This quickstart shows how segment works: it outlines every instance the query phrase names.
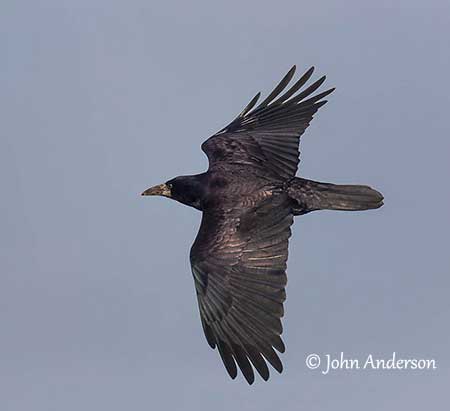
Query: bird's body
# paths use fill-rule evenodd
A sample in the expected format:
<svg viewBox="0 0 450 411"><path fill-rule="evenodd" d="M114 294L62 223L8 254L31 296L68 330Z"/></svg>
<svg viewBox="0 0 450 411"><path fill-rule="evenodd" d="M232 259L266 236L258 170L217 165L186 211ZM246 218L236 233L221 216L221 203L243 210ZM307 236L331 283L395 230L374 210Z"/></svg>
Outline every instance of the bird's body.
<svg viewBox="0 0 450 411"><path fill-rule="evenodd" d="M383 198L381 194L367 186L353 185L337 185L312 181L295 176L299 159L299 140L315 113L326 101L320 100L334 89L309 97L325 81L323 77L301 92L296 94L311 76L313 69L308 70L287 92L279 96L294 75L295 65L270 95L254 110L259 93L233 122L203 143L202 148L209 158L209 171L198 175L177 177L165 183L145 191L143 195L163 195L202 211L202 222L197 236L191 249L190 258L203 329L208 342L213 349L217 347L226 368L232 378L236 377L238 365L249 384L254 381L253 366L266 381L270 377L266 361L281 373L282 364L275 351L284 352L284 344L280 337L282 330L281 320L284 310L288 241L295 216L322 209L347 210L365 210L381 207Z"/></svg>

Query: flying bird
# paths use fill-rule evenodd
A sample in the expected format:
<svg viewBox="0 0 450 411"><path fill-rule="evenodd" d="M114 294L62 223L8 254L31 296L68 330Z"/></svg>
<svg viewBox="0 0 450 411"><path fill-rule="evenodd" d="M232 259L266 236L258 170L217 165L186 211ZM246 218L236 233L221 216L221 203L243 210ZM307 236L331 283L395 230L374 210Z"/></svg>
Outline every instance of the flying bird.
<svg viewBox="0 0 450 411"><path fill-rule="evenodd" d="M164 196L202 211L201 225L190 252L190 260L203 330L210 348L217 348L228 374L234 379L237 375L238 367L249 384L254 382L255 369L265 381L269 378L268 363L281 374L283 367L277 352L284 353L285 346L281 338L284 309L288 244L294 217L318 210L345 210L349 211L375 209L383 206L383 195L366 185L336 185L296 177L299 160L299 141L318 109L328 101L324 100L335 88L314 94L325 81L325 75L304 89L314 70L313 66L288 88L296 69L294 65L271 93L258 106L259 92L234 120L203 143L201 147L208 157L209 169L201 174L177 177L142 192L144 196Z"/></svg>

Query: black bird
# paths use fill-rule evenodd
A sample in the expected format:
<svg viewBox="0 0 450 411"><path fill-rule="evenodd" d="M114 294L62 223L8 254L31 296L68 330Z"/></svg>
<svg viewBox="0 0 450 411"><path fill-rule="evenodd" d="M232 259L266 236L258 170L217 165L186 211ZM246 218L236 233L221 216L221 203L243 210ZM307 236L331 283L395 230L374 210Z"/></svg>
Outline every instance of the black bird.
<svg viewBox="0 0 450 411"><path fill-rule="evenodd" d="M180 176L145 191L141 195L158 195L170 198L202 211L202 219L199 231L190 252L190 259L203 329L208 343L213 348L217 348L230 378L236 378L238 365L249 385L254 381L253 366L265 381L270 377L266 361L280 373L283 366L275 350L284 353L285 347L280 336L282 332L281 318L284 312L288 242L294 217L316 210L364 210L380 208L383 204L383 195L366 185L335 185L295 177L299 160L299 140L318 109L327 102L323 98L332 92L333 88L312 96L325 80L325 75L300 92L313 73L313 66L281 95L294 76L295 65L269 95L256 108L259 92L244 109L231 123L204 142L201 147L208 157L209 165L207 172L190 176Z"/></svg>

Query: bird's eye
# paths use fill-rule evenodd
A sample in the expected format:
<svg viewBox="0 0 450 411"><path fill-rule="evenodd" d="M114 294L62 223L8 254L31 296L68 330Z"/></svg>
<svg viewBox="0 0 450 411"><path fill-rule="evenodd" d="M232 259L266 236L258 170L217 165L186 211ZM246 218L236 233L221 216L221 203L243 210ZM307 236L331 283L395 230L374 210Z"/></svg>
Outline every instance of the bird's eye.
<svg viewBox="0 0 450 411"><path fill-rule="evenodd" d="M173 187L172 183L168 183L166 184L169 189L172 189Z"/></svg>

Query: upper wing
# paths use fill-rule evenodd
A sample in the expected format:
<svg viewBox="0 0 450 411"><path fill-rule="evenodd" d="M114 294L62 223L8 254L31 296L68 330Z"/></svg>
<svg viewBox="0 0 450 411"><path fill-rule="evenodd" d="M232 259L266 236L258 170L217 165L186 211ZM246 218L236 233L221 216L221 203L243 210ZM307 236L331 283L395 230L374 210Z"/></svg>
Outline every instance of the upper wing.
<svg viewBox="0 0 450 411"><path fill-rule="evenodd" d="M309 79L314 71L313 66L283 94L279 96L289 83L294 75L296 67L294 65L277 86L262 103L253 109L261 93L256 95L238 116L227 126L211 137L202 144L202 150L207 154L211 168L220 163L227 162L245 163L264 167L270 170L282 179L287 179L295 176L299 160L299 140L318 109L325 104L326 100L320 100L332 92L333 88L306 99L320 87L325 79L325 75L299 93L296 94Z"/></svg>
<svg viewBox="0 0 450 411"><path fill-rule="evenodd" d="M246 207L241 204L231 209L204 212L199 232L191 250L191 263L204 333L210 346L218 349L224 364L231 377L235 378L237 374L236 362L249 383L255 381L251 362L265 381L269 378L269 371L264 358L278 371L282 372L282 363L273 348L284 353L284 344L280 337L282 330L283 303L285 299L286 265L288 254L288 239L291 233L290 229L293 219L290 206L285 194L280 193L273 196L268 194L266 199L256 207Z"/></svg>

